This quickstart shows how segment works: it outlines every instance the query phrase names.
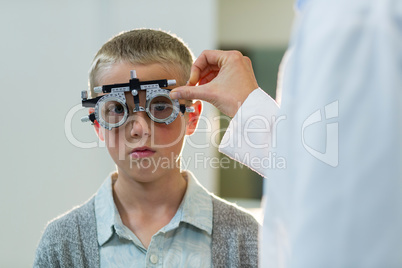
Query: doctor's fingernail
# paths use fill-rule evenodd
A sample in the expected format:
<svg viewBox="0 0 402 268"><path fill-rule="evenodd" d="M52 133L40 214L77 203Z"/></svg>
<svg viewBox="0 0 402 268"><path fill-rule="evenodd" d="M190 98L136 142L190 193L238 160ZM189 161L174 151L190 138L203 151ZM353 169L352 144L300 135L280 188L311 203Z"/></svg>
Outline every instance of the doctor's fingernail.
<svg viewBox="0 0 402 268"><path fill-rule="evenodd" d="M180 92L172 92L171 91L170 96L172 99L177 99L181 98L181 96Z"/></svg>

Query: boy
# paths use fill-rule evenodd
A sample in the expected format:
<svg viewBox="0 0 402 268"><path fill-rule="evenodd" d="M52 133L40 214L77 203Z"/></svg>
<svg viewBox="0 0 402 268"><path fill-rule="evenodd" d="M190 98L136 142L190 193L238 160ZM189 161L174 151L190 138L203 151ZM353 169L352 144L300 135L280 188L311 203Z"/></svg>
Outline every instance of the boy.
<svg viewBox="0 0 402 268"><path fill-rule="evenodd" d="M93 121L96 133L105 143L109 153L116 165L117 171L108 177L94 197L81 206L54 220L47 226L37 250L34 267L226 267L256 267L258 262L257 249L257 235L258 225L252 216L207 192L188 171L181 172L178 163L185 135L190 135L195 131L201 111L201 103L185 101L173 102L168 97L168 89L172 89L175 79L178 86L184 85L189 78L193 57L189 49L178 38L161 31L142 29L122 33L108 41L96 54L90 72L89 85L92 96L83 95L83 105L90 108L89 120Z"/></svg>

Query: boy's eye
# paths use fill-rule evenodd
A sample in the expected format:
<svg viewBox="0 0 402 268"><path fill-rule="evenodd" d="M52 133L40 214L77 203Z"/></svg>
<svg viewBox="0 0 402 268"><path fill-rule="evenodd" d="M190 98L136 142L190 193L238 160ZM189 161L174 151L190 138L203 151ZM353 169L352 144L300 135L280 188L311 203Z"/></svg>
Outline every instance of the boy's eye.
<svg viewBox="0 0 402 268"><path fill-rule="evenodd" d="M124 112L124 110L123 106L119 104L120 105L117 105L115 106L113 111L118 114L120 114Z"/></svg>
<svg viewBox="0 0 402 268"><path fill-rule="evenodd" d="M103 104L105 105L101 105L100 116L106 123L111 124L116 124L120 122L125 118L126 114L127 111L125 106L121 102L113 100L108 101Z"/></svg>
<svg viewBox="0 0 402 268"><path fill-rule="evenodd" d="M172 114L173 110L172 102L167 98L163 96L158 96L152 100L149 106L149 110L154 117L158 119L165 119L169 117Z"/></svg>
<svg viewBox="0 0 402 268"><path fill-rule="evenodd" d="M120 103L112 102L110 103L108 103L106 110L107 114L120 114L124 113L124 108Z"/></svg>
<svg viewBox="0 0 402 268"><path fill-rule="evenodd" d="M168 103L156 103L152 105L152 109L157 111L159 112L164 110L168 108Z"/></svg>

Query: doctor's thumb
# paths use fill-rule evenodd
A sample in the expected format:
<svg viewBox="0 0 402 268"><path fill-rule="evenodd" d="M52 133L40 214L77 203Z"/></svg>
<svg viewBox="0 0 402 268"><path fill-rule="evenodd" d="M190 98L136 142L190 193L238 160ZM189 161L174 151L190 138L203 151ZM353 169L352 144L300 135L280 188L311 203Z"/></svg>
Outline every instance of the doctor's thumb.
<svg viewBox="0 0 402 268"><path fill-rule="evenodd" d="M210 93L209 93L206 85L201 85L203 86L184 86L178 87L174 89L170 92L170 98L175 99L183 99L190 100L197 99L209 102L211 102L213 98Z"/></svg>

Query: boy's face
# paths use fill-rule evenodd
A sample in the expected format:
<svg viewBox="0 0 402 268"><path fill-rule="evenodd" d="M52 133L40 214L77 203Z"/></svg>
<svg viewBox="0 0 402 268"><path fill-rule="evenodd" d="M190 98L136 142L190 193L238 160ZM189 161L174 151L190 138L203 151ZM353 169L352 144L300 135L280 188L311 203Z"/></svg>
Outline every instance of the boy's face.
<svg viewBox="0 0 402 268"><path fill-rule="evenodd" d="M163 123L157 123L153 121L147 116L146 112L139 112L133 113L134 105L134 100L131 94L126 92L126 98L128 107L130 114L126 122L122 126L108 130L102 128L95 124L96 131L101 139L104 139L110 155L116 164L119 172L119 176L131 177L138 181L145 182L159 178L168 176L170 172L177 172L179 169L178 157L181 151L185 134L192 134L195 129L201 109L201 104L198 102L194 104L196 112L184 116L180 113L178 117L171 123L167 125ZM136 70L137 78L141 81L164 79L178 79L173 71L168 70L159 64L141 65L134 65L130 63L116 63L104 72L99 85L105 85L121 83L127 83L130 79L130 70ZM146 95L145 91L140 91L139 95L140 99L140 106L145 107ZM185 104L185 101L179 100L180 104Z"/></svg>

